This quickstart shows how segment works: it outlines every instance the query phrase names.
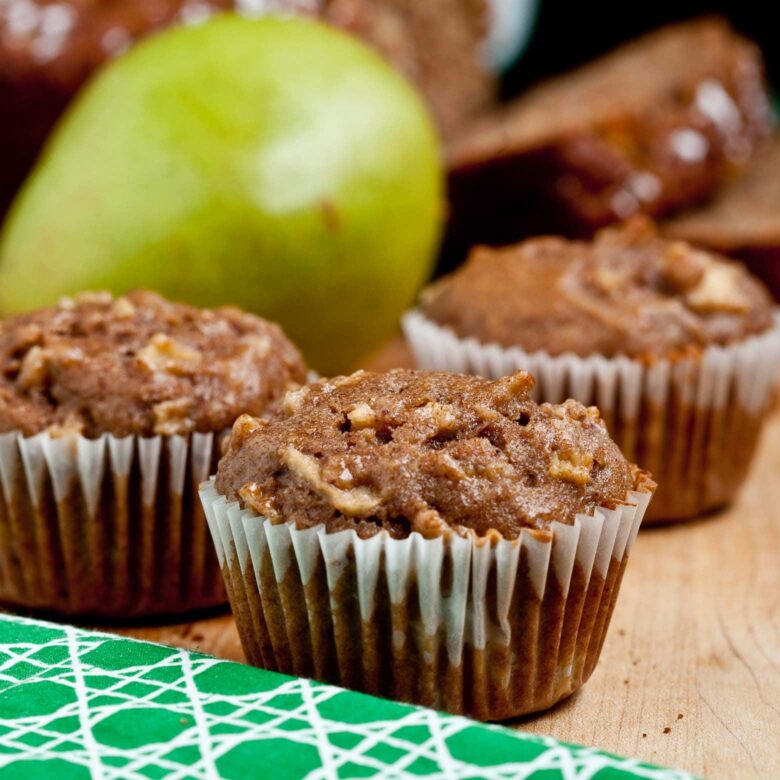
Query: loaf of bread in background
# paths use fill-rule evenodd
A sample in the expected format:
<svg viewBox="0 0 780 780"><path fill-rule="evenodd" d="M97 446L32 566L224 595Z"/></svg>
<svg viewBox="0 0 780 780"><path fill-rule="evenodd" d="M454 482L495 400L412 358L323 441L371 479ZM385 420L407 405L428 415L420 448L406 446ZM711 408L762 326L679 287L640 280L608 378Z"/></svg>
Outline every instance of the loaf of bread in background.
<svg viewBox="0 0 780 780"><path fill-rule="evenodd" d="M771 130L771 117L761 54L755 45L739 35L722 19L707 17L662 28L625 45L574 72L559 76L534 88L504 108L476 122L450 145L452 220L451 242L465 247L478 242L505 244L531 234L554 232L572 236L590 235L597 228L641 212L657 217L702 201L749 162Z"/></svg>

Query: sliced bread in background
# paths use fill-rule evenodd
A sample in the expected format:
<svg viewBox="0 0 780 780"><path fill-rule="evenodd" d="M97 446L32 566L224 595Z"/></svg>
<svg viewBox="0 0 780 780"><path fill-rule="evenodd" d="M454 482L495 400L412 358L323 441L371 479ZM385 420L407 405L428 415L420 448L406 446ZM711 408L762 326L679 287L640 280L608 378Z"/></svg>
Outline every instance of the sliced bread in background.
<svg viewBox="0 0 780 780"><path fill-rule="evenodd" d="M571 236L588 235L598 228L640 212L658 217L705 200L725 181L739 172L751 159L771 130L771 117L761 53L754 44L739 35L722 19L707 17L662 28L625 45L575 71L542 83L500 110L480 120L450 144L448 157L451 174L451 247L466 248L475 243L507 243L532 234L555 232Z"/></svg>

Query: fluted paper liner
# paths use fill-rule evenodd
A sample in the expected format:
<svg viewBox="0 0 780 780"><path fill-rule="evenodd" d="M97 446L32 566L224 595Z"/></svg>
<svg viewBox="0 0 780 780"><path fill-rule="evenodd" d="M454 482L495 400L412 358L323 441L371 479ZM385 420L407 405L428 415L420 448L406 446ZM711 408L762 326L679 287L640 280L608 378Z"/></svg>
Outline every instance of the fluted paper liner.
<svg viewBox="0 0 780 780"><path fill-rule="evenodd" d="M230 596L245 654L250 663L274 670L323 680L366 692L490 720L503 719L543 709L575 691L591 674L599 655L630 550L652 493L640 487L617 509L600 508L592 515L578 515L573 526L554 521L549 532L523 530L518 539L493 542L455 535L428 540L413 532L407 539L392 539L385 531L363 540L352 530L328 534L322 526L300 530L292 522L276 524L227 500L215 490L213 478L201 486L201 497Z"/></svg>
<svg viewBox="0 0 780 780"><path fill-rule="evenodd" d="M93 440L74 433L56 439L45 432L27 438L16 432L0 434L0 601L20 607L59 614L121 619L153 614L178 614L226 603L227 598L197 494L198 486L214 469L218 458L218 435L194 433L190 436L116 437L106 434Z"/></svg>
<svg viewBox="0 0 780 780"><path fill-rule="evenodd" d="M652 473L659 486L644 524L692 517L727 504L743 482L758 440L762 422L772 404L780 365L780 312L774 314L774 327L767 332L727 346L716 345L705 348L698 357L675 361L661 360L648 364L622 356L610 358L597 354L586 357L569 354L557 356L463 338L415 310L407 313L402 320L404 333L420 368L478 374L487 378L499 378L519 369L530 371L537 381L533 396L539 401L559 403L569 397L599 408L611 434L627 458Z"/></svg>

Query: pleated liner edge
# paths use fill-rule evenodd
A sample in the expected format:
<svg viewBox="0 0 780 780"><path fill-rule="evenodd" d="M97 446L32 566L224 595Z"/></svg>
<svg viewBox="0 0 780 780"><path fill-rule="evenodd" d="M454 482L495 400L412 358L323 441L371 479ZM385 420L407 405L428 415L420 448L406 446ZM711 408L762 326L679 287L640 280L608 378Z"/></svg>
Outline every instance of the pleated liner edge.
<svg viewBox="0 0 780 780"><path fill-rule="evenodd" d="M493 542L457 536L427 540L415 532L405 539L392 539L385 531L364 540L351 530L327 535L322 526L300 530L291 523L276 524L227 500L216 491L213 478L201 486L202 499L247 660L257 666L334 683L356 690L488 720L500 720L544 709L575 691L589 678L599 657L628 558L652 492L641 485L627 497L627 504L614 509L600 508L591 515L578 515L573 526L554 521L549 532L523 530L518 540Z"/></svg>

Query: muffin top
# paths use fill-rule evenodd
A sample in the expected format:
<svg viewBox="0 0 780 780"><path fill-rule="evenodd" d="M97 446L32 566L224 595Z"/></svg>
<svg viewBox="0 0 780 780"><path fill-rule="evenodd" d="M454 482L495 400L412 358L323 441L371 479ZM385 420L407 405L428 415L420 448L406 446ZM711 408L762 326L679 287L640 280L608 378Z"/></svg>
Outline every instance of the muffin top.
<svg viewBox="0 0 780 780"><path fill-rule="evenodd" d="M278 326L234 308L204 310L169 302L154 293L138 291L116 299L106 292L88 293L62 300L58 306L10 318L0 323L0 432L17 431L30 436L45 430L54 435L76 432L92 438L107 432L116 435L166 435L225 430L244 411L261 416L277 405L287 390L306 380L303 359Z"/></svg>
<svg viewBox="0 0 780 780"><path fill-rule="evenodd" d="M740 264L681 242L662 240L651 223L640 217L622 226L601 231L591 243L552 237L535 238L505 249L476 248L462 268L428 288L422 295L421 308L426 317L453 330L457 335L508 346L518 346L529 352L619 355L650 359L680 357L712 344L726 344L767 330L772 324L772 303L767 289Z"/></svg>
<svg viewBox="0 0 780 780"><path fill-rule="evenodd" d="M597 409L569 401L560 405L536 404L529 395L534 380L524 371L493 382L475 376L398 369L385 373L359 373L306 385L285 397L284 415L270 421L243 416L235 423L227 450L218 467L217 491L275 522L294 521L299 528L324 524L328 533L353 528L364 539L386 529L396 539L417 532L428 538L451 533L517 538L522 528L546 530L554 519L571 525L577 513L618 504L646 477L628 462L608 435Z"/></svg>

